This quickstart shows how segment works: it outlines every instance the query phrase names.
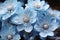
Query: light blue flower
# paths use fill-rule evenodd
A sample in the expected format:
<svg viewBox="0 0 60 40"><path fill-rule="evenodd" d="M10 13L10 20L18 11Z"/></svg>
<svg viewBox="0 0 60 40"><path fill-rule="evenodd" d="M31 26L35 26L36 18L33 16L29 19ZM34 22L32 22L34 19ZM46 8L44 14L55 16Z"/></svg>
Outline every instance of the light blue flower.
<svg viewBox="0 0 60 40"><path fill-rule="evenodd" d="M57 21L59 24L60 26L60 11L58 10L54 10L50 8L49 7L49 11L48 9L49 14L53 16Z"/></svg>
<svg viewBox="0 0 60 40"><path fill-rule="evenodd" d="M14 17L12 17L11 22L15 24L18 24L17 29L18 31L25 30L27 32L31 32L33 28L32 24L36 22L36 14L37 16L36 11L32 10L31 10L28 8L26 8L26 9L22 11L21 9L21 11L19 10L17 11L20 11L19 14Z"/></svg>
<svg viewBox="0 0 60 40"><path fill-rule="evenodd" d="M54 10L50 8L49 8L48 12L54 17L57 19L60 19L60 11L58 10Z"/></svg>
<svg viewBox="0 0 60 40"><path fill-rule="evenodd" d="M44 10L44 11L48 9L49 7L49 6L45 1L35 0L28 0L28 4L27 2L26 7L30 8L34 10Z"/></svg>
<svg viewBox="0 0 60 40"><path fill-rule="evenodd" d="M50 15L49 12L45 12L47 11L43 12L38 12L37 16L38 18L37 17L37 22L34 27L34 28L36 31L41 32L38 34L42 37L53 36L54 36L53 30L54 31L59 27L58 23L53 16Z"/></svg>
<svg viewBox="0 0 60 40"><path fill-rule="evenodd" d="M10 17L14 14L15 14L17 7L19 4L21 7L22 3L18 2L16 1L18 0L6 0L5 2L0 5L0 9L1 11L0 12L1 20L5 20Z"/></svg>
<svg viewBox="0 0 60 40"><path fill-rule="evenodd" d="M6 40L11 40L9 39L14 40L19 40L20 39L20 35L17 33L16 32L15 27L11 25L5 21L3 21L2 24L2 28L0 32L1 39Z"/></svg>

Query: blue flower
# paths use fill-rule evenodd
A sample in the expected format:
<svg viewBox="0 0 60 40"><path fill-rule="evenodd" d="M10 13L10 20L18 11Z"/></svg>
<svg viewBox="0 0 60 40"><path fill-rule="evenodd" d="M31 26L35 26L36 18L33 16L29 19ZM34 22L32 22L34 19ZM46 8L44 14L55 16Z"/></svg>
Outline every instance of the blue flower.
<svg viewBox="0 0 60 40"><path fill-rule="evenodd" d="M3 21L2 24L2 28L0 32L1 39L6 40L19 40L20 39L20 35L17 33L16 32L15 27L12 25L11 25L5 21Z"/></svg>
<svg viewBox="0 0 60 40"><path fill-rule="evenodd" d="M31 32L33 28L32 24L36 22L36 14L37 16L36 11L31 10L28 8L26 8L26 9L22 11L22 10L20 11L21 10L17 10L19 11L18 16L17 14L15 17L12 17L11 22L15 24L18 24L17 29L18 31L25 30L27 32Z"/></svg>
<svg viewBox="0 0 60 40"><path fill-rule="evenodd" d="M55 19L60 19L60 11L51 9L50 7L48 11L53 17L57 18Z"/></svg>
<svg viewBox="0 0 60 40"><path fill-rule="evenodd" d="M5 20L12 16L14 14L15 14L17 7L17 5L20 5L21 7L22 3L18 2L16 1L18 0L12 0L14 1L10 0L6 0L3 4L0 5L0 9L1 11L0 12L1 20Z"/></svg>
<svg viewBox="0 0 60 40"><path fill-rule="evenodd" d="M50 8L48 11L50 15L51 15L56 19L60 26L60 11L56 10L54 10Z"/></svg>
<svg viewBox="0 0 60 40"><path fill-rule="evenodd" d="M45 12L47 11L43 12L38 12L37 16L38 18L37 17L37 22L34 27L35 30L39 32L39 34L41 37L54 36L53 30L54 31L59 27L58 23L54 17L49 14L49 12Z"/></svg>
<svg viewBox="0 0 60 40"><path fill-rule="evenodd" d="M48 9L49 7L50 6L46 3L44 2L46 1L34 0L28 0L28 4L27 2L26 7L30 8L34 10L44 10L44 11Z"/></svg>

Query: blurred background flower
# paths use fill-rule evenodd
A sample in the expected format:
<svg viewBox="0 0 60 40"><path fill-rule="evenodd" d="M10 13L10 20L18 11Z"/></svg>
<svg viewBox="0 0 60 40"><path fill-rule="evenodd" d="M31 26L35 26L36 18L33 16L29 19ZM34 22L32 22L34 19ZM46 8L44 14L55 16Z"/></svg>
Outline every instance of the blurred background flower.
<svg viewBox="0 0 60 40"><path fill-rule="evenodd" d="M28 4L27 2L26 7L28 7L34 10L42 10L46 11L49 7L49 6L45 1L35 0L28 0Z"/></svg>

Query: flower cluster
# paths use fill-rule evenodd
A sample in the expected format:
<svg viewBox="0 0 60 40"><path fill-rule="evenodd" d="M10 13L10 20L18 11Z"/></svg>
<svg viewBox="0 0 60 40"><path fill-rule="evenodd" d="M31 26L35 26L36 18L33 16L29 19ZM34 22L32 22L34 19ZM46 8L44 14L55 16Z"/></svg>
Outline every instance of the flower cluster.
<svg viewBox="0 0 60 40"><path fill-rule="evenodd" d="M48 3L46 2L44 1L46 0L27 0L27 3L23 3L26 1L22 0L17 1L19 0L5 0L5 2L4 3L0 3L0 26L1 24L0 29L1 27L0 32L0 40L20 40L22 35L25 39L26 40L34 40L34 38L37 34L38 35L42 38L44 38L48 36L54 36L54 32L58 27L59 29L60 23L60 11L56 10L54 10L51 8L50 7Z"/></svg>

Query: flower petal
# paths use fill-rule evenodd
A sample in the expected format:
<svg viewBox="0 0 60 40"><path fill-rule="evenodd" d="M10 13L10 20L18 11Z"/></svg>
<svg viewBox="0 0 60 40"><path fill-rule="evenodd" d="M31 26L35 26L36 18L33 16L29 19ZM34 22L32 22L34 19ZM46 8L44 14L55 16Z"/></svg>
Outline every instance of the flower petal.
<svg viewBox="0 0 60 40"><path fill-rule="evenodd" d="M48 35L50 36L54 36L54 33L53 32L49 32Z"/></svg>
<svg viewBox="0 0 60 40"><path fill-rule="evenodd" d="M43 8L41 9L46 10L50 7L49 6L47 3L44 7L43 5Z"/></svg>
<svg viewBox="0 0 60 40"><path fill-rule="evenodd" d="M16 15L15 16L11 18L11 22L15 24L22 24L23 22L22 17L23 19L24 13L24 11L22 7L18 6L16 13ZM18 20L18 21L17 22L17 20Z"/></svg>
<svg viewBox="0 0 60 40"><path fill-rule="evenodd" d="M30 23L32 23L32 24L36 22L36 18L32 18L34 19L30 19Z"/></svg>
<svg viewBox="0 0 60 40"><path fill-rule="evenodd" d="M24 30L27 32L31 32L33 30L33 26L30 24L26 25L25 24Z"/></svg>
<svg viewBox="0 0 60 40"><path fill-rule="evenodd" d="M59 26L57 22L56 21L55 19L51 24L52 26L48 29L51 31L55 31Z"/></svg>
<svg viewBox="0 0 60 40"><path fill-rule="evenodd" d="M20 40L21 39L19 34L18 34L14 36L12 40Z"/></svg>
<svg viewBox="0 0 60 40"><path fill-rule="evenodd" d="M16 15L17 16L13 17L12 16L11 23L18 24L22 24L23 23L22 16ZM18 21L17 22L17 20L18 20Z"/></svg>
<svg viewBox="0 0 60 40"><path fill-rule="evenodd" d="M36 24L34 27L35 30L39 32L43 31L42 30L42 28L38 25Z"/></svg>
<svg viewBox="0 0 60 40"><path fill-rule="evenodd" d="M59 18L60 16L60 11L56 10L54 10L56 17L57 18Z"/></svg>
<svg viewBox="0 0 60 40"><path fill-rule="evenodd" d="M43 32L41 32L38 34L42 37L47 37L47 33Z"/></svg>
<svg viewBox="0 0 60 40"><path fill-rule="evenodd" d="M2 16L2 20L6 20L8 18L15 13L8 14L10 13L6 14Z"/></svg>
<svg viewBox="0 0 60 40"><path fill-rule="evenodd" d="M35 23L36 21L37 12L36 11L32 11L32 14L30 19L30 23Z"/></svg>
<svg viewBox="0 0 60 40"><path fill-rule="evenodd" d="M32 10L29 8L25 8L25 14L28 13L28 15L32 18L33 18L37 16L37 11Z"/></svg>
<svg viewBox="0 0 60 40"><path fill-rule="evenodd" d="M0 15L1 15L5 14L7 10L5 9L0 9Z"/></svg>
<svg viewBox="0 0 60 40"><path fill-rule="evenodd" d="M19 25L18 27L17 25L17 30L20 31L21 31L25 28L24 27L23 25Z"/></svg>
<svg viewBox="0 0 60 40"><path fill-rule="evenodd" d="M41 2L42 7L45 3L45 1L41 1Z"/></svg>

